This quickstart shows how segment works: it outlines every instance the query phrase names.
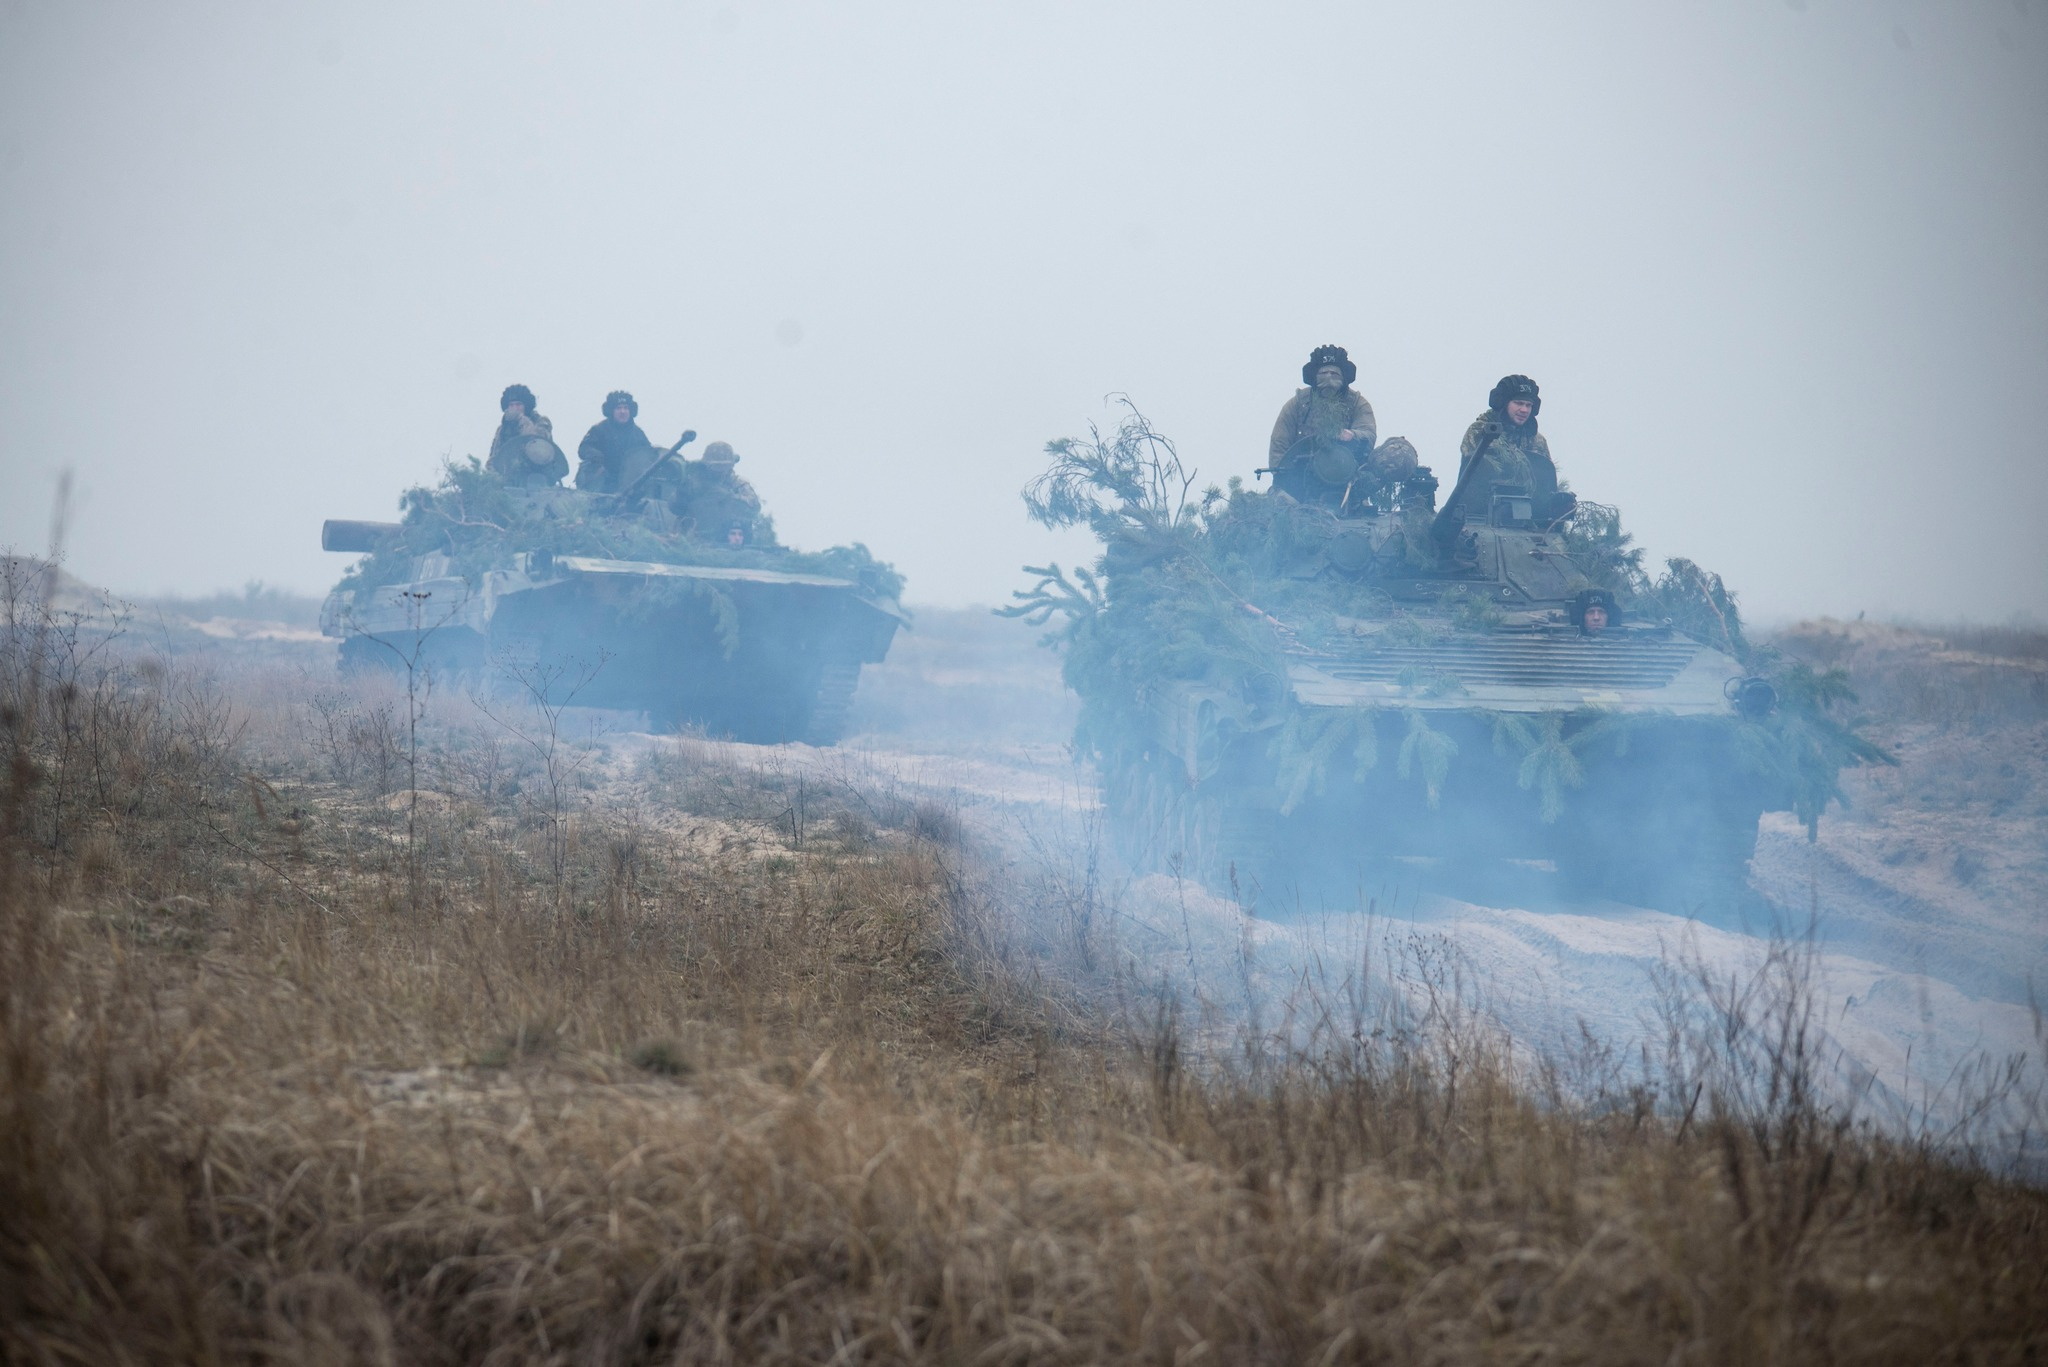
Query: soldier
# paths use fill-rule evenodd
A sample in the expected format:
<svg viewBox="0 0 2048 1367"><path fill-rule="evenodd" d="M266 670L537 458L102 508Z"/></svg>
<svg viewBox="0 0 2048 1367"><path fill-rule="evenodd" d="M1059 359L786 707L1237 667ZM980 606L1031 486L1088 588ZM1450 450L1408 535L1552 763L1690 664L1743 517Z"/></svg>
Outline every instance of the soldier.
<svg viewBox="0 0 2048 1367"><path fill-rule="evenodd" d="M524 384L511 384L501 393L501 421L493 435L485 467L516 486L555 487L569 472L567 458L552 439L552 422L537 412L534 393Z"/></svg>
<svg viewBox="0 0 2048 1367"><path fill-rule="evenodd" d="M1559 493L1557 471L1536 419L1541 404L1539 387L1532 379L1519 374L1504 377L1490 392L1487 411L1474 420L1461 442L1460 478L1454 494L1460 513L1484 511L1496 484L1522 488L1532 496L1539 521L1554 521L1577 504L1570 493ZM1475 460L1483 463L1474 470Z"/></svg>
<svg viewBox="0 0 2048 1367"><path fill-rule="evenodd" d="M635 420L640 409L632 394L624 390L610 392L604 400L604 419L590 428L579 445L579 463L575 483L577 488L594 492L619 492L648 470L659 453Z"/></svg>
<svg viewBox="0 0 2048 1367"><path fill-rule="evenodd" d="M1344 347L1325 345L1315 349L1301 371L1307 387L1298 391L1282 408L1270 438L1268 466L1275 475L1275 489L1303 501L1338 504L1349 502L1358 484L1367 480L1374 484L1400 479L1414 470L1414 449L1405 442L1375 449L1376 421L1370 402L1350 387L1357 372Z"/></svg>
<svg viewBox="0 0 2048 1367"><path fill-rule="evenodd" d="M1569 618L1584 636L1597 636L1612 626L1620 625L1621 612L1612 595L1607 589L1597 587L1584 590L1575 596L1568 610Z"/></svg>
<svg viewBox="0 0 2048 1367"><path fill-rule="evenodd" d="M736 532L740 546L751 543L762 503L751 485L735 473L739 458L729 443L717 440L706 447L702 459L686 464L683 486L676 498L675 509L693 529L693 534L703 539L717 537L732 546Z"/></svg>

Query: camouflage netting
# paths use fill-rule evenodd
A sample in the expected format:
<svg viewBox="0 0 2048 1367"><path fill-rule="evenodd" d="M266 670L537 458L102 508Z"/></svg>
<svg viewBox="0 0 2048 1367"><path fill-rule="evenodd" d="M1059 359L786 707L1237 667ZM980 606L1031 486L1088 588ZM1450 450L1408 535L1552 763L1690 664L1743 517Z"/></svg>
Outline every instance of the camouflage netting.
<svg viewBox="0 0 2048 1367"><path fill-rule="evenodd" d="M1434 607L1398 606L1372 584L1335 575L1301 577L1286 573L1328 512L1248 488L1237 478L1201 491L1171 442L1125 401L1126 414L1113 433L1049 442L1050 465L1022 494L1032 518L1051 528L1086 526L1101 540L1102 552L1090 568L1025 567L1038 580L1000 613L1038 624L1065 618L1054 638L1064 651L1064 677L1083 703L1075 742L1107 766L1146 744L1154 719L1148 703L1169 685L1195 682L1233 696L1277 702L1287 693L1285 651L1294 643L1315 647L1365 621L1417 645L1498 626L1503 610L1460 584L1446 585ZM1813 830L1827 803L1843 801L1838 774L1849 765L1890 761L1846 715L1855 698L1840 670L1820 673L1746 641L1734 597L1718 576L1685 559L1670 559L1662 576L1651 577L1615 509L1582 502L1563 529L1569 550L1591 583L1608 590L1631 620L1667 621L1680 632L1731 655L1775 685L1780 705L1766 718L1705 718L1700 725L1732 728L1740 761ZM1360 775L1386 761L1433 807L1459 747L1418 709L1294 709L1270 737L1286 813L1343 765ZM1474 710L1491 723L1493 749L1515 762L1518 782L1536 796L1544 821L1555 820L1583 778L1583 760L1600 746L1625 751L1634 725L1654 719L1585 712L1534 717ZM1455 697L1464 690L1453 675L1413 673L1400 681L1416 697ZM1407 554L1421 564L1433 557L1423 520L1407 533ZM1382 745L1382 714L1392 710L1397 746Z"/></svg>
<svg viewBox="0 0 2048 1367"><path fill-rule="evenodd" d="M771 518L759 517L751 545L738 549L694 539L657 505L624 512L614 497L567 490L522 491L512 488L473 458L447 464L438 486L410 488L401 496L401 531L349 569L340 587L350 589L404 582L414 576L417 557L438 553L450 556L450 573L473 581L486 570L506 567L512 553L534 551L661 563L737 567L828 575L859 582L871 592L893 599L901 595L903 578L859 543L811 553L778 545Z"/></svg>

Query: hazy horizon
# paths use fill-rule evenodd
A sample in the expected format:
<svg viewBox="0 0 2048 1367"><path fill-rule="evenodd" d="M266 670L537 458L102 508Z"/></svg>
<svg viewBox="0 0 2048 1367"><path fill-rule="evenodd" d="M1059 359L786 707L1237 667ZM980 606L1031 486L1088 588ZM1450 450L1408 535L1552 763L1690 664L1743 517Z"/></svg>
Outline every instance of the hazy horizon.
<svg viewBox="0 0 2048 1367"><path fill-rule="evenodd" d="M43 549L58 472L74 471L67 568L121 592L202 594L252 581L320 593L348 562L317 550L321 518L392 516L400 490L485 447L504 384L530 384L570 452L609 388L632 388L657 441L689 428L733 443L789 543L863 542L907 574L915 603L998 603L1032 563L1086 558L1089 545L1030 525L1017 498L1049 439L1115 420L1103 397L1126 393L1211 481L1249 473L1312 345L1348 345L1384 434L1407 434L1440 474L1500 374L1533 374L1559 467L1582 496L1617 504L1654 561L1682 554L1722 573L1760 621L1811 613L1995 620L2048 613L2048 443L2032 397L2048 373L2048 10L2027 0L1912 3L1756 0L1719 6L1393 6L626 4L0 6L0 546Z"/></svg>

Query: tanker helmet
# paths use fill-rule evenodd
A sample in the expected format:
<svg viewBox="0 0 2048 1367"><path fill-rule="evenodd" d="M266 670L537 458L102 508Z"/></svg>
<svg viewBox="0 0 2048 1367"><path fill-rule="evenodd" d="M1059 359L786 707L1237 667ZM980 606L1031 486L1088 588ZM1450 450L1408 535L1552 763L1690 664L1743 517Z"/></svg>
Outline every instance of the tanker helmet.
<svg viewBox="0 0 2048 1367"><path fill-rule="evenodd" d="M1585 629L1585 616L1588 608L1597 605L1605 611L1609 628L1618 626L1622 618L1622 613L1611 592L1604 588L1595 587L1582 590L1571 600L1568 612L1570 623L1581 630Z"/></svg>
<svg viewBox="0 0 2048 1367"><path fill-rule="evenodd" d="M1315 348L1302 370L1303 382L1313 387L1317 370L1326 365L1334 365L1339 368L1345 385L1355 382L1357 371L1355 364L1349 359L1345 348L1331 344L1326 344Z"/></svg>
<svg viewBox="0 0 2048 1367"><path fill-rule="evenodd" d="M1313 472L1323 484L1336 488L1346 487L1356 478L1360 464L1358 456L1344 446L1333 442L1320 445L1311 459L1310 465Z"/></svg>
<svg viewBox="0 0 2048 1367"><path fill-rule="evenodd" d="M1526 375L1512 374L1502 378L1489 394L1488 403L1493 412L1505 414L1507 403L1517 399L1529 400L1532 405L1532 419L1540 410L1540 391L1538 385Z"/></svg>

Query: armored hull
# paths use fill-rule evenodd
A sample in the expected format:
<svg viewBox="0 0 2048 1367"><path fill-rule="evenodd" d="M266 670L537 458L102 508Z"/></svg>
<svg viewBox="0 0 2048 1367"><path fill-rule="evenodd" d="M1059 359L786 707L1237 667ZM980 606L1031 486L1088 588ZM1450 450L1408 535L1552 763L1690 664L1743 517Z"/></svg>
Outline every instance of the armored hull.
<svg viewBox="0 0 2048 1367"><path fill-rule="evenodd" d="M1063 616L1064 677L1082 701L1075 743L1097 761L1109 827L1129 867L1196 877L1228 892L1255 883L1284 902L1291 884L1356 891L1368 860L1547 862L1574 890L1663 905L1690 905L1743 883L1762 811L1791 809L1814 831L1845 766L1889 760L1836 711L1855 702L1844 675L1816 672L1747 646L1734 600L1717 576L1678 558L1653 580L1612 509L1578 502L1569 492L1493 483L1482 498L1473 461L1439 515L1431 472L1398 456L1322 464L1274 494L1231 483L1203 492L1171 442L1130 406L1114 431L1048 443L1049 467L1023 490L1031 517L1052 529L1087 526L1103 549L1091 568L1027 567L1037 581L1002 612L1041 624Z"/></svg>
<svg viewBox="0 0 2048 1367"><path fill-rule="evenodd" d="M1124 857L1137 869L1181 872L1219 887L1342 882L1371 860L1544 861L1575 891L1649 903L1679 902L1732 889L1743 880L1762 811L1787 804L1780 784L1745 757L1745 731L1769 711L1772 693L1733 656L1660 621L1621 621L1591 634L1574 621L1573 605L1590 585L1562 535L1516 515L1512 504L1494 521L1469 525L1453 553L1417 553L1423 520L1396 512L1341 519L1290 509L1288 581L1318 583L1317 612L1243 604L1272 639L1270 668L1149 682L1142 690L1136 730L1098 747L1106 805Z"/></svg>
<svg viewBox="0 0 2048 1367"><path fill-rule="evenodd" d="M321 630L339 640L344 670L426 668L488 688L530 689L588 706L644 711L658 729L689 727L748 742L831 744L840 737L862 665L882 661L903 618L885 570L836 576L803 566L810 558L769 547L726 556L753 564L686 563L696 549L686 540L627 518L587 525L576 517L606 511L597 499L568 490L521 498L493 491L515 514L540 509L526 521L508 517L515 534L400 559L396 553L436 533L426 518L399 524L329 523L322 537L327 549L370 551L380 573L355 575L330 594L322 609ZM626 542L676 557L640 559L514 547L522 530L572 545Z"/></svg>
<svg viewBox="0 0 2048 1367"><path fill-rule="evenodd" d="M1754 845L1759 814L1776 803L1770 782L1745 767L1728 691L1746 676L1735 659L1673 633L1642 629L1595 642L1551 632L1503 633L1433 645L1290 651L1281 696L1260 701L1183 683L1161 690L1149 743L1115 747L1104 758L1104 794L1125 858L1139 869L1182 872L1218 886L1341 880L1365 862L1397 858L1549 861L1574 890L1643 902L1722 891L1740 882Z"/></svg>

